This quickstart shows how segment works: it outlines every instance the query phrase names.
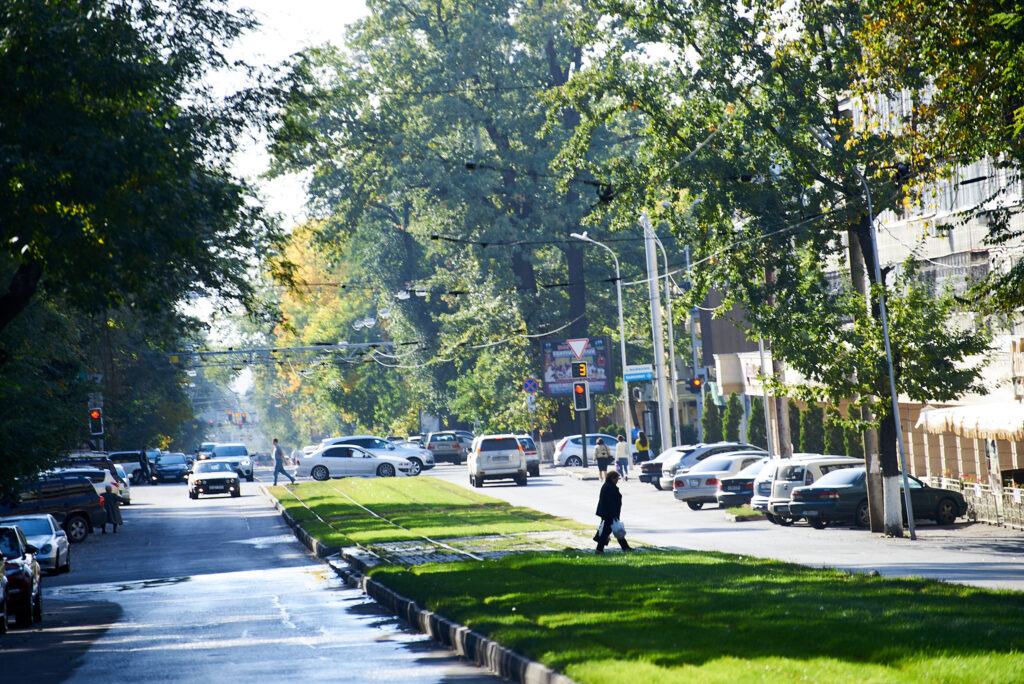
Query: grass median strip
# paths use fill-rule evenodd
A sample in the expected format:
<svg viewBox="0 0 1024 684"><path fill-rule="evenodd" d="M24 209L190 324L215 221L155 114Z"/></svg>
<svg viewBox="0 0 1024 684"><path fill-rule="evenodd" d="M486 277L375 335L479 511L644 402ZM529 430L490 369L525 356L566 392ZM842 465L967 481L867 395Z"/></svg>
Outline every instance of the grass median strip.
<svg viewBox="0 0 1024 684"><path fill-rule="evenodd" d="M370 572L377 580L426 607L481 632L524 655L565 673L580 683L778 681L796 679L824 682L1019 682L1024 666L1024 595L914 579L870 577L725 554L654 550L633 554L610 553L600 556L572 549L555 552L510 554L498 560L427 563L410 567L383 565ZM378 513L405 517L410 531L430 530L434 538L453 539L472 526L474 535L514 533L532 522L538 535L570 523L527 509L517 509L470 491L423 477L405 480L345 480L294 487L297 496L314 503L318 514L335 513L334 532L355 538L375 518L319 487L333 485ZM371 536L383 539L383 529Z"/></svg>

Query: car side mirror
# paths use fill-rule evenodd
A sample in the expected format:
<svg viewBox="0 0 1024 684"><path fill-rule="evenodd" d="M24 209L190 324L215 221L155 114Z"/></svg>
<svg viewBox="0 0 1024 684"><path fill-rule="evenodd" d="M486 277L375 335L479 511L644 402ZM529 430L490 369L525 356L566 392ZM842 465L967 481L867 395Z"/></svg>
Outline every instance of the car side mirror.
<svg viewBox="0 0 1024 684"><path fill-rule="evenodd" d="M27 553L32 554L37 554L39 549L35 546L31 544L26 544L25 549Z"/></svg>
<svg viewBox="0 0 1024 684"><path fill-rule="evenodd" d="M56 536L59 537L67 538L67 533L62 529L61 529L56 532Z"/></svg>

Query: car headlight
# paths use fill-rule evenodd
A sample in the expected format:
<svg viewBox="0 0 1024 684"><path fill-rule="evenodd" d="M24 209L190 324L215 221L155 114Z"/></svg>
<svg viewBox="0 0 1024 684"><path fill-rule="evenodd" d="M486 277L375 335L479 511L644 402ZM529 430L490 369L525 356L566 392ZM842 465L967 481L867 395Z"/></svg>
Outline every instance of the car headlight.
<svg viewBox="0 0 1024 684"><path fill-rule="evenodd" d="M251 460L247 458L241 461L241 465L246 466L252 465L251 464Z"/></svg>
<svg viewBox="0 0 1024 684"><path fill-rule="evenodd" d="M49 543L45 543L39 551L40 554L45 555L50 553L52 549L52 545Z"/></svg>

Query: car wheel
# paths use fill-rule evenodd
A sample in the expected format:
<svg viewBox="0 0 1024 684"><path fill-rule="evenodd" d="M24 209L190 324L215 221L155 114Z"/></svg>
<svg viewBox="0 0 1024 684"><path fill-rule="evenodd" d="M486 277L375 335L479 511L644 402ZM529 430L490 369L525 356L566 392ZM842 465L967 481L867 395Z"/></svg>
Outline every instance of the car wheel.
<svg viewBox="0 0 1024 684"><path fill-rule="evenodd" d="M423 469L423 465L420 460L415 458L408 459L411 464L410 475L415 476L419 475Z"/></svg>
<svg viewBox="0 0 1024 684"><path fill-rule="evenodd" d="M664 489L663 488L660 482L660 479L655 479L652 483L655 488L655 489L660 491Z"/></svg>
<svg viewBox="0 0 1024 684"><path fill-rule="evenodd" d="M571 456L566 459L566 467L582 467L583 463L582 458L575 456Z"/></svg>
<svg viewBox="0 0 1024 684"><path fill-rule="evenodd" d="M61 567L60 572L67 574L71 571L71 567L70 548L66 552L65 564Z"/></svg>
<svg viewBox="0 0 1024 684"><path fill-rule="evenodd" d="M235 490L231 492L231 497L240 497L241 493L240 492L240 488L236 488Z"/></svg>
<svg viewBox="0 0 1024 684"><path fill-rule="evenodd" d="M27 596L23 606L16 611L15 618L16 624L19 626L31 626L33 623L33 613L32 596Z"/></svg>
<svg viewBox="0 0 1024 684"><path fill-rule="evenodd" d="M786 516L776 515L776 523L782 526L792 526L795 519L791 517Z"/></svg>
<svg viewBox="0 0 1024 684"><path fill-rule="evenodd" d="M6 600L6 596L0 597L2 609L0 612L0 634L4 634L8 631L9 617L7 609L8 605Z"/></svg>
<svg viewBox="0 0 1024 684"><path fill-rule="evenodd" d="M815 529L826 529L827 523L819 516L808 516L807 519L808 523Z"/></svg>
<svg viewBox="0 0 1024 684"><path fill-rule="evenodd" d="M189 497L194 500L199 498L199 496L198 491L189 491Z"/></svg>
<svg viewBox="0 0 1024 684"><path fill-rule="evenodd" d="M376 472L378 477L394 477L396 473L395 468L392 464L384 463L379 465Z"/></svg>
<svg viewBox="0 0 1024 684"><path fill-rule="evenodd" d="M324 481L328 480L330 476L327 467L321 465L317 465L312 469L310 474L313 479L317 481Z"/></svg>
<svg viewBox="0 0 1024 684"><path fill-rule="evenodd" d="M37 592L32 611L32 619L34 623L38 623L42 621L43 617L41 587L37 591Z"/></svg>
<svg viewBox="0 0 1024 684"><path fill-rule="evenodd" d="M939 525L953 525L957 516L957 507L954 501L949 498L944 498L938 502L935 519Z"/></svg>
<svg viewBox="0 0 1024 684"><path fill-rule="evenodd" d="M472 483L474 487L478 488L482 488L483 484L483 479L478 476L474 478Z"/></svg>
<svg viewBox="0 0 1024 684"><path fill-rule="evenodd" d="M855 513L854 520L855 526L862 529L867 529L870 525L870 515L868 506L868 502L865 500L858 504Z"/></svg>
<svg viewBox="0 0 1024 684"><path fill-rule="evenodd" d="M254 474L255 473L251 472L247 475L246 476L246 480L249 482L254 482Z"/></svg>
<svg viewBox="0 0 1024 684"><path fill-rule="evenodd" d="M763 511L762 513L767 520L773 524L778 524L775 516L767 511Z"/></svg>
<svg viewBox="0 0 1024 684"><path fill-rule="evenodd" d="M686 503L690 509L696 511L701 510L703 506L703 502L694 502L690 501Z"/></svg>
<svg viewBox="0 0 1024 684"><path fill-rule="evenodd" d="M528 482L527 476L525 474L516 477L516 484L519 486L526 486Z"/></svg>
<svg viewBox="0 0 1024 684"><path fill-rule="evenodd" d="M529 475L533 477L538 477L539 475L539 466L534 466L529 469Z"/></svg>
<svg viewBox="0 0 1024 684"><path fill-rule="evenodd" d="M88 520L84 516L78 515L74 515L67 519L64 526L70 542L75 543L79 543L85 540L89 533L90 527Z"/></svg>

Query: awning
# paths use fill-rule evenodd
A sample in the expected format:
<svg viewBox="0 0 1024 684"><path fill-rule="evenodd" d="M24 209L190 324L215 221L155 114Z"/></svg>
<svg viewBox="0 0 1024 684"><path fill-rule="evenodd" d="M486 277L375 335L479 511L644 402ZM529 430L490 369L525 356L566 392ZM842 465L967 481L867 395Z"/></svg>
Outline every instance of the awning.
<svg viewBox="0 0 1024 684"><path fill-rule="evenodd" d="M933 434L952 433L965 438L998 439L1013 441L1024 441L1024 404L1004 402L996 404L985 404L949 407L940 409L924 407L915 426Z"/></svg>

